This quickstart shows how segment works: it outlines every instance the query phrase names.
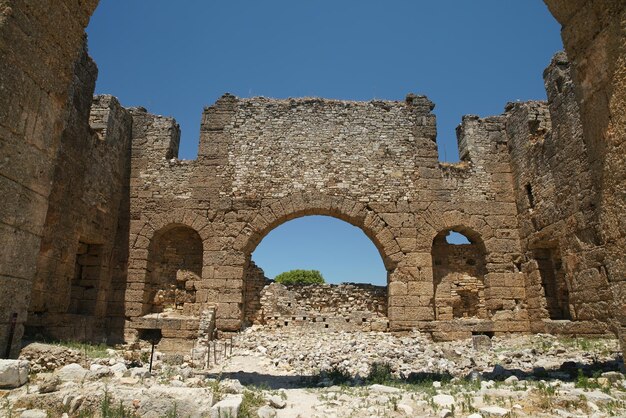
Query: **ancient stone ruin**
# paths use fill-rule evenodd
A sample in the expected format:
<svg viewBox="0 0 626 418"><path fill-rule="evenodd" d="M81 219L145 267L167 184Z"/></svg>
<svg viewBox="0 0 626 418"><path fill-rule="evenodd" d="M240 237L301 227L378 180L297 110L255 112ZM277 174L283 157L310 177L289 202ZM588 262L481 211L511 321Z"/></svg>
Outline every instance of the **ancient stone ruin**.
<svg viewBox="0 0 626 418"><path fill-rule="evenodd" d="M544 74L548 101L507 103L503 114L485 118L465 116L457 130L460 163L439 163L434 105L427 97L409 93L403 100L359 102L306 98L277 100L263 97L243 99L227 94L203 111L197 160L178 160L180 132L175 120L137 108L124 108L114 96L93 96L97 67L87 54L82 35L97 0L30 3L0 0L0 147L3 159L0 175L4 201L0 208L0 349L11 342L10 355L16 357L24 330L33 336L115 343L158 334L162 351L184 351L194 347L198 339L240 330L249 323L309 321L311 306L280 310L285 297L298 305L302 290L271 288L250 257L267 232L286 221L306 215L331 215L361 228L377 247L387 270L387 291L370 293L358 287L329 290L329 301L383 300L352 318L336 312L332 321L346 318L390 331L420 330L440 340L465 338L475 334L550 333L577 335L623 334L624 308L626 214L625 113L626 37L622 26L626 13L622 1L545 1L562 25L566 53L557 53ZM464 234L471 243L454 247L444 239L451 230Z"/></svg>

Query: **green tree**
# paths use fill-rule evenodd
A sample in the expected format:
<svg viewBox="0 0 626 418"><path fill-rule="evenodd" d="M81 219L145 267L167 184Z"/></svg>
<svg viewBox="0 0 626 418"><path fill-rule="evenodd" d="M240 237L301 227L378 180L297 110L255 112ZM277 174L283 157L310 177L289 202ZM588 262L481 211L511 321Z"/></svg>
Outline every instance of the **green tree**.
<svg viewBox="0 0 626 418"><path fill-rule="evenodd" d="M295 270L288 271L280 274L275 277L275 281L282 284L286 285L297 284L324 284L325 280L320 272L316 270L307 270L297 269Z"/></svg>

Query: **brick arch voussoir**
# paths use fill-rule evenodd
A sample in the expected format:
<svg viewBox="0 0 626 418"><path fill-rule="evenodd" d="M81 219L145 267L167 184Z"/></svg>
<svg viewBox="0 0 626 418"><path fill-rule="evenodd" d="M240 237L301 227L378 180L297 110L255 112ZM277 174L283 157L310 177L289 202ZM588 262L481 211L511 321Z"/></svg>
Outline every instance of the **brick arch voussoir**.
<svg viewBox="0 0 626 418"><path fill-rule="evenodd" d="M401 251L400 247L394 235L379 215L365 205L347 198L314 194L294 193L284 197L268 202L263 205L251 222L246 225L235 239L234 249L251 254L264 237L272 230L285 222L308 215L324 215L339 219L359 228L369 237L377 248L388 272L394 270L397 265Z"/></svg>
<svg viewBox="0 0 626 418"><path fill-rule="evenodd" d="M153 242L156 236L176 227L186 227L196 232L200 237L200 230L206 226L206 222L196 222L196 214L187 210L177 210L166 213L166 215L148 215L146 218L146 224L150 227L149 232L146 236L147 240L151 243Z"/></svg>
<svg viewBox="0 0 626 418"><path fill-rule="evenodd" d="M431 229L428 243L432 243L436 236L445 231L454 231L465 235L470 241L475 242L484 247L487 252L489 252L488 241L492 236L493 232L490 226L486 224L482 218L467 214L458 210L452 210L441 213L429 213L427 218L431 220Z"/></svg>

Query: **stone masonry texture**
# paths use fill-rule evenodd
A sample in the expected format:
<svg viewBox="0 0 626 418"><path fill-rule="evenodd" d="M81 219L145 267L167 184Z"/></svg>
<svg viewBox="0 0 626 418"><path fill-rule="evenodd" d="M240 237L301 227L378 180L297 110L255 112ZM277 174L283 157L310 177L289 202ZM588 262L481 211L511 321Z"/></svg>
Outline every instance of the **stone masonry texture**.
<svg viewBox="0 0 626 418"><path fill-rule="evenodd" d="M312 285L292 285L286 286L276 283L270 283L262 290L259 313L255 322L261 325L278 328L291 327L304 327L318 330L341 331L386 331L388 323L386 315L387 296L385 287L366 284Z"/></svg>
<svg viewBox="0 0 626 418"><path fill-rule="evenodd" d="M0 0L0 182L5 198L0 210L0 349L5 350L13 316L17 316L11 356L16 356L25 322L30 333L62 338L114 342L141 336L154 314L170 318L158 321L162 337L190 341L198 336L202 312L215 312L215 326L219 332L238 331L261 304L261 276L249 257L268 231L285 222L306 215L330 215L360 227L378 248L388 274L385 312L390 332L417 328L439 339L463 338L476 333L546 332L576 334L626 333L626 188L626 91L626 7L622 1L545 0L561 27L566 53L557 54L544 73L548 102L509 103L502 115L484 118L465 116L457 131L461 163L447 164L438 162L434 105L426 97L409 94L404 101L355 102L309 98L279 100L263 98L241 99L227 94L203 111L198 159L189 162L177 159L180 130L174 119L151 114L142 108L125 109L110 95L92 98L97 69L86 53L83 33L97 2ZM463 233L471 243L453 247L444 241L449 230Z"/></svg>

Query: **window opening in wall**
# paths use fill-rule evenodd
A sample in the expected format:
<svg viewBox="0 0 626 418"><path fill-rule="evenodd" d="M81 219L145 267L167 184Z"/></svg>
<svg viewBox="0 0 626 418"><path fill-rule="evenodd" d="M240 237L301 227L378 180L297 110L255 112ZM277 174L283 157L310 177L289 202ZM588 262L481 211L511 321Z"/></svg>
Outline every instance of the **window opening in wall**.
<svg viewBox="0 0 626 418"><path fill-rule="evenodd" d="M486 271L485 252L481 239L470 239L465 235L456 231L449 230L440 232L434 239L432 248L435 319L440 320L449 320L457 318L486 318L486 313L484 302L484 275Z"/></svg>
<svg viewBox="0 0 626 418"><path fill-rule="evenodd" d="M535 207L535 204L533 192L531 184L526 184L525 187L526 192L529 205L529 206L531 209Z"/></svg>
<svg viewBox="0 0 626 418"><path fill-rule="evenodd" d="M96 244L90 244L83 242L79 242L76 255L74 273L71 283L69 313L84 315L93 315L97 299L102 263L102 245Z"/></svg>
<svg viewBox="0 0 626 418"><path fill-rule="evenodd" d="M448 235L446 237L446 241L448 244L455 245L462 245L471 244L470 240L464 235L458 232L454 231L449 231Z"/></svg>
<svg viewBox="0 0 626 418"><path fill-rule="evenodd" d="M542 248L534 250L533 255L537 263L542 286L544 290L547 311L550 319L557 320L567 320L571 319L569 307L569 291L567 286L566 277L557 248Z"/></svg>

